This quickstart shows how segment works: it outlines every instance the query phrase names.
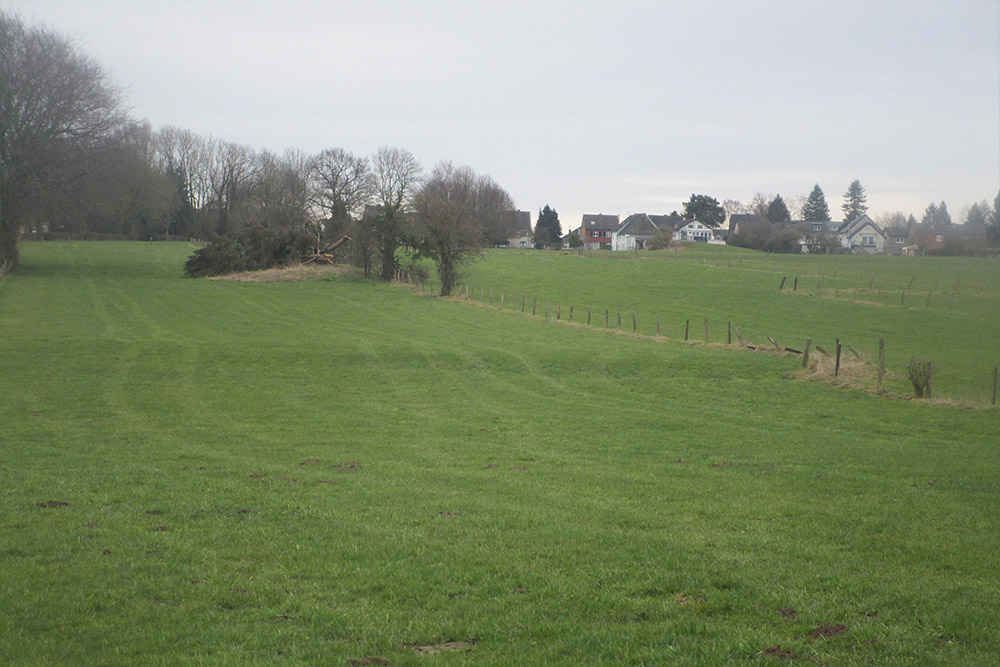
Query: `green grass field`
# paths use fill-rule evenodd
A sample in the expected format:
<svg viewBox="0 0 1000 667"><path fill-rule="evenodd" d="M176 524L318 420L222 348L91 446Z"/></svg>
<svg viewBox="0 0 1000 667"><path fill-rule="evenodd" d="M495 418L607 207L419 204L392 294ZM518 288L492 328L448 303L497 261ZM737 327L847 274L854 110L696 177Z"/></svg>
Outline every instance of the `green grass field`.
<svg viewBox="0 0 1000 667"><path fill-rule="evenodd" d="M735 322L747 339L843 338L871 352L873 337L884 336L891 356L919 352L972 375L975 345L996 357L997 313L978 310L997 297L996 265L971 259L898 265L887 258L838 259L818 258L786 258L776 274L759 254L735 254L686 249L677 259L490 253L470 269L470 284L602 312L600 326L568 326L506 306L508 312L346 276L309 282L252 284L181 278L188 247L181 244L29 243L22 247L23 272L0 281L0 661L7 664L292 663L343 664L671 664L770 663L995 665L1000 659L1000 411L891 398L801 377L801 358L681 343L683 319ZM873 273L886 290L954 282L962 275L951 305L905 308L827 296L834 280L845 290ZM661 340L603 333L603 307L636 312L645 334L658 314L674 328ZM826 279L824 295L777 293L781 273ZM905 270L931 267L909 287ZM979 388L954 396L985 402Z"/></svg>

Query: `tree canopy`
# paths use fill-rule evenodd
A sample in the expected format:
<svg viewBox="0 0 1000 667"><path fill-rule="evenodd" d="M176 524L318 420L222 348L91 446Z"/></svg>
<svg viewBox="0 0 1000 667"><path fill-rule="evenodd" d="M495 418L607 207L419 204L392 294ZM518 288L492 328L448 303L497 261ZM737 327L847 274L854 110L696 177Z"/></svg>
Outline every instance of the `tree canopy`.
<svg viewBox="0 0 1000 667"><path fill-rule="evenodd" d="M767 218L773 223L778 223L789 222L791 219L790 213L786 204L779 193L770 203L767 210Z"/></svg>
<svg viewBox="0 0 1000 667"><path fill-rule="evenodd" d="M435 261L441 285L439 293L443 296L449 295L456 281L458 266L480 252L488 231L507 211L513 210L514 204L508 193L487 176L477 174L469 167L455 167L449 162L442 162L436 166L415 197L414 207L415 219L415 235L420 253Z"/></svg>
<svg viewBox="0 0 1000 667"><path fill-rule="evenodd" d="M560 242L562 235L561 225L559 220L558 213L547 204L540 211L536 223L534 235L534 242L535 248L543 248L556 245Z"/></svg>
<svg viewBox="0 0 1000 667"><path fill-rule="evenodd" d="M845 223L852 221L859 216L865 214L868 210L866 193L859 180L855 179L849 186L848 189L844 194L844 203L842 207Z"/></svg>
<svg viewBox="0 0 1000 667"><path fill-rule="evenodd" d="M716 199L707 195L692 193L691 198L684 205L684 218L688 220L696 219L711 228L716 228L726 220L726 214L725 210Z"/></svg>
<svg viewBox="0 0 1000 667"><path fill-rule="evenodd" d="M824 193L818 184L816 184L809 195L803 207L802 213L804 221L815 222L827 222L831 220L829 208Z"/></svg>
<svg viewBox="0 0 1000 667"><path fill-rule="evenodd" d="M98 65L75 49L69 41L43 28L28 27L15 15L0 10L0 208L0 265L17 266L19 227L59 206L58 197L78 195L76 187L93 174L93 160L98 155L112 159L109 146L121 137L127 118L122 105L120 92L110 81Z"/></svg>
<svg viewBox="0 0 1000 667"><path fill-rule="evenodd" d="M952 225L952 220L947 208L947 204L943 201L939 205L931 202L926 209L921 221L922 223L937 227Z"/></svg>

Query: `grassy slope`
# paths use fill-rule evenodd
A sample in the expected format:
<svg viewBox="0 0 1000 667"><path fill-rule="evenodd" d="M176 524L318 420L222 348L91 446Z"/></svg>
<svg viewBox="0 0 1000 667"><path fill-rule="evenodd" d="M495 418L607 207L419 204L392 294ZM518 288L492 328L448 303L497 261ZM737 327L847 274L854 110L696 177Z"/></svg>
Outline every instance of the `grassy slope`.
<svg viewBox="0 0 1000 667"><path fill-rule="evenodd" d="M905 367L911 355L934 360L937 396L989 403L992 391L992 369L1000 360L1000 262L993 258L767 256L737 248L693 245L680 252L639 253L637 261L631 253L591 253L583 258L573 254L520 251L492 251L468 271L467 280L476 288L493 289L496 302L504 291L508 302L526 293L529 309L533 298L567 308L573 304L578 314L591 307L593 320L603 326L605 309L610 309L612 324L621 311L624 327L631 329L631 313L636 312L640 332L654 334L659 316L663 335L682 339L686 320L691 320L691 338L703 339L705 318L710 322L709 340L725 342L730 321L748 338L767 345L767 336L801 350L807 338L832 351L837 337L866 355L875 355L880 337L886 340L887 362L898 381L890 384L894 391L910 393ZM787 277L784 291L778 292L783 277ZM798 291L791 291L797 275ZM824 290L816 298L821 279Z"/></svg>
<svg viewBox="0 0 1000 667"><path fill-rule="evenodd" d="M407 645L476 639L474 648L434 660L486 663L670 662L704 664L750 659L773 647L839 662L993 664L1000 660L997 413L898 401L790 379L797 360L607 335L349 280L292 284L232 284L179 278L183 245L25 244L25 273L0 284L0 472L6 482L0 501L0 656L9 663L270 662L278 658L327 663L380 655L399 665L419 658ZM809 636L825 623L832 638Z"/></svg>

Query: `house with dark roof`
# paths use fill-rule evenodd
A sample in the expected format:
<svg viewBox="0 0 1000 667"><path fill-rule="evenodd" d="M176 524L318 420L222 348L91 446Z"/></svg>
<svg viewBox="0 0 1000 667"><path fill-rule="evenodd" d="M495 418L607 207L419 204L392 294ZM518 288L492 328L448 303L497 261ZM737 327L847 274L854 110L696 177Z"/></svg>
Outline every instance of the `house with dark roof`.
<svg viewBox="0 0 1000 667"><path fill-rule="evenodd" d="M506 247L517 248L530 248L533 244L533 238L531 222L531 215L529 211L516 211L504 211L504 225L510 235L506 241Z"/></svg>
<svg viewBox="0 0 1000 667"><path fill-rule="evenodd" d="M612 249L612 236L619 226L619 215L593 214L584 214L578 233L585 249Z"/></svg>
<svg viewBox="0 0 1000 667"><path fill-rule="evenodd" d="M633 250L644 249L647 245L660 231L647 214L643 213L637 213L629 216L622 222L616 231L612 233L612 246L614 250Z"/></svg>

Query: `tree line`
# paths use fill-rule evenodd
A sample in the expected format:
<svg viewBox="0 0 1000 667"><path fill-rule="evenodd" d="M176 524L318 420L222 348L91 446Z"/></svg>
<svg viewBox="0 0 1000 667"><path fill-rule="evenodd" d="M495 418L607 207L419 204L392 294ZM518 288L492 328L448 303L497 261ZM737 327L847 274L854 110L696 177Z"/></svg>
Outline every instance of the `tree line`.
<svg viewBox="0 0 1000 667"><path fill-rule="evenodd" d="M98 64L51 30L26 25L18 16L0 10L0 267L16 268L19 242L23 235L33 238L197 239L209 242L188 263L188 272L195 275L254 268L317 254L347 236L347 256L368 275L391 279L398 268L397 250L404 246L435 261L442 274L442 292L450 290L457 266L481 246L506 240L514 222L512 197L488 176L443 162L426 174L417 158L404 148L384 147L368 158L335 146L311 155L292 148L279 154L170 126L157 128L127 115L123 95Z"/></svg>

